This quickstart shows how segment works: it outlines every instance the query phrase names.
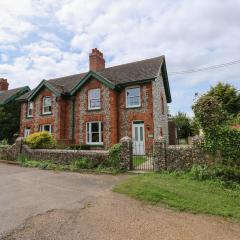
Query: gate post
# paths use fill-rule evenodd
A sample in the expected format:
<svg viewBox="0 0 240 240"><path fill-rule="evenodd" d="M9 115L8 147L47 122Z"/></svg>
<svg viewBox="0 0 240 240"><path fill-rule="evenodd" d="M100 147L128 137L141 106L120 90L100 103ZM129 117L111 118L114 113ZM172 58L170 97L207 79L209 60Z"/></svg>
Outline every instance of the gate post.
<svg viewBox="0 0 240 240"><path fill-rule="evenodd" d="M156 171L165 170L167 166L166 165L166 141L164 137L160 137L156 139L154 139L153 146L153 165L154 171Z"/></svg>
<svg viewBox="0 0 240 240"><path fill-rule="evenodd" d="M133 166L132 165L132 139L130 137L126 136L121 139L120 142L122 144L120 156L120 168L124 170L132 170Z"/></svg>

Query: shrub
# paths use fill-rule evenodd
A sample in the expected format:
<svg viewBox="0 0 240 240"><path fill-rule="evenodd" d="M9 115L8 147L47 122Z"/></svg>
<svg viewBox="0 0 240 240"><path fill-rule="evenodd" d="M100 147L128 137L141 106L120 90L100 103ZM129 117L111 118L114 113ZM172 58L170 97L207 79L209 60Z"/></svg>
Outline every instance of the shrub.
<svg viewBox="0 0 240 240"><path fill-rule="evenodd" d="M82 158L73 160L70 167L72 169L91 169L95 167L93 162L88 159L89 158L84 157Z"/></svg>
<svg viewBox="0 0 240 240"><path fill-rule="evenodd" d="M24 141L24 143L28 145L30 148L35 149L46 149L53 148L56 144L56 142L53 136L53 135L46 131L42 132L40 132L34 133L28 136Z"/></svg>
<svg viewBox="0 0 240 240"><path fill-rule="evenodd" d="M231 183L233 182L240 183L240 169L234 167L222 165L216 165L209 167L204 166L194 165L191 170L189 174L193 179L202 181L205 180L218 179L225 182L226 183Z"/></svg>
<svg viewBox="0 0 240 240"><path fill-rule="evenodd" d="M109 151L109 155L107 159L103 164L105 167L111 167L116 169L120 168L120 155L122 144L118 143L119 144L116 144L110 147Z"/></svg>
<svg viewBox="0 0 240 240"><path fill-rule="evenodd" d="M17 157L19 158L17 159L21 166L22 164L22 166L28 161L29 161L28 157L23 154L21 154Z"/></svg>
<svg viewBox="0 0 240 240"><path fill-rule="evenodd" d="M8 145L8 140L6 139L4 139L0 141L0 145L5 146L3 145Z"/></svg>

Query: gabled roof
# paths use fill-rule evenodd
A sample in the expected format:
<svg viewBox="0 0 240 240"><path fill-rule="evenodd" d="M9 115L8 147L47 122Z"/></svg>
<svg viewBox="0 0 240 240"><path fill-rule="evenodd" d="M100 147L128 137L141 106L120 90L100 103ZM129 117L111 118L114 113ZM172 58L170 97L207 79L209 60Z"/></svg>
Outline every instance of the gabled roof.
<svg viewBox="0 0 240 240"><path fill-rule="evenodd" d="M24 86L26 87L22 87L8 90L2 91L0 91L0 105L4 105L12 101L16 100L19 96L23 95L31 90L30 89L28 86Z"/></svg>
<svg viewBox="0 0 240 240"><path fill-rule="evenodd" d="M74 94L89 78L94 77L111 88L117 88L121 86L138 82L142 82L147 81L154 80L157 76L161 69L162 73L165 89L168 102L171 102L171 97L167 75L165 60L164 56L157 57L148 59L106 68L104 70L95 72L91 71L74 75L42 81L35 89L18 99L21 100L29 100L38 92L40 88L44 85L54 92L56 94Z"/></svg>
<svg viewBox="0 0 240 240"><path fill-rule="evenodd" d="M93 77L95 78L105 85L112 89L113 89L117 86L115 84L102 76L98 73L91 71L90 70L72 90L71 89L70 95L74 95L77 90L89 79Z"/></svg>
<svg viewBox="0 0 240 240"><path fill-rule="evenodd" d="M55 83L51 83L45 80L41 80L43 81L32 91L31 92L28 97L28 100L31 100L37 93L42 87L45 87L52 91L56 96L59 96L64 93L64 87L56 84Z"/></svg>

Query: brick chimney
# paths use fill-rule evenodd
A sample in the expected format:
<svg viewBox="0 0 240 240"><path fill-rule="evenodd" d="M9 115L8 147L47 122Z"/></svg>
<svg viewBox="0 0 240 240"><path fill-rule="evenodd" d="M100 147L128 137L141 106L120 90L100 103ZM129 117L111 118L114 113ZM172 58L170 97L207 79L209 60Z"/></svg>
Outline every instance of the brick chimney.
<svg viewBox="0 0 240 240"><path fill-rule="evenodd" d="M0 79L0 91L4 91L8 90L9 83L8 83L7 79L1 78Z"/></svg>
<svg viewBox="0 0 240 240"><path fill-rule="evenodd" d="M103 53L101 52L96 48L94 48L93 50L92 48L92 53L90 53L89 58L89 66L90 70L95 71L100 71L104 69L105 69L105 59L103 57Z"/></svg>

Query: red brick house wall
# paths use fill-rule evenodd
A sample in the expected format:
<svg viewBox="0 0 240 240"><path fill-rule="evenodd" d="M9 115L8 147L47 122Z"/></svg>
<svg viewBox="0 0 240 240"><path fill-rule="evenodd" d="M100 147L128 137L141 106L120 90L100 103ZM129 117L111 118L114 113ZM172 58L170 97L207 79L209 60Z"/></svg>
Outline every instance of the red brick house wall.
<svg viewBox="0 0 240 240"><path fill-rule="evenodd" d="M56 138L59 138L60 136L58 122L58 102L56 98L52 92L46 88L43 88L33 100L33 117L27 117L27 111L28 103L26 102L22 103L21 106L21 116L20 131L20 135L23 136L24 134L24 129L26 128L30 128L31 133L40 131L39 130L39 126L45 124L50 124L52 125L53 133ZM52 100L52 114L48 115L43 115L42 112L42 101L44 96L50 96Z"/></svg>
<svg viewBox="0 0 240 240"><path fill-rule="evenodd" d="M104 146L108 147L118 141L117 136L117 108L116 104L117 100L117 93L104 85L95 79L91 79L83 85L83 86L76 94L75 117L75 142L81 144L86 144L86 122L101 121L103 124L103 138ZM95 110L88 110L88 91L92 89L96 89L99 88L101 93L101 109Z"/></svg>
<svg viewBox="0 0 240 240"><path fill-rule="evenodd" d="M145 143L146 149L150 149L152 145L153 139L154 130L153 119L153 103L152 88L152 84L151 82L143 84L137 86L140 86L141 98L141 107L133 108L126 108L126 88L123 89L119 95L118 100L118 107L119 111L118 116L119 121L118 123L119 139L120 139L125 136L128 136L132 138L132 125L133 121L144 121L145 135Z"/></svg>
<svg viewBox="0 0 240 240"><path fill-rule="evenodd" d="M31 133L39 131L39 125L46 124L51 124L52 126L54 136L60 141L66 143L71 143L72 139L78 144L86 144L86 122L101 121L103 124L103 137L104 147L106 148L118 142L123 137L127 135L132 137L132 125L133 121L144 121L145 127L145 143L147 150L151 147L153 139L154 130L153 115L153 108L152 83L150 82L139 85L141 93L141 107L126 109L126 87L119 91L112 90L97 80L93 78L83 85L80 90L76 92L75 98L74 119L75 126L73 136L72 133L72 109L72 101L70 98L56 97L51 91L44 87L36 96L33 100L34 104L33 115L32 119L27 117L27 102L21 104L21 116L20 133L23 137L25 128L31 128ZM88 110L88 90L100 88L101 94L101 109L97 110ZM42 99L46 96L52 96L52 115L42 115Z"/></svg>

